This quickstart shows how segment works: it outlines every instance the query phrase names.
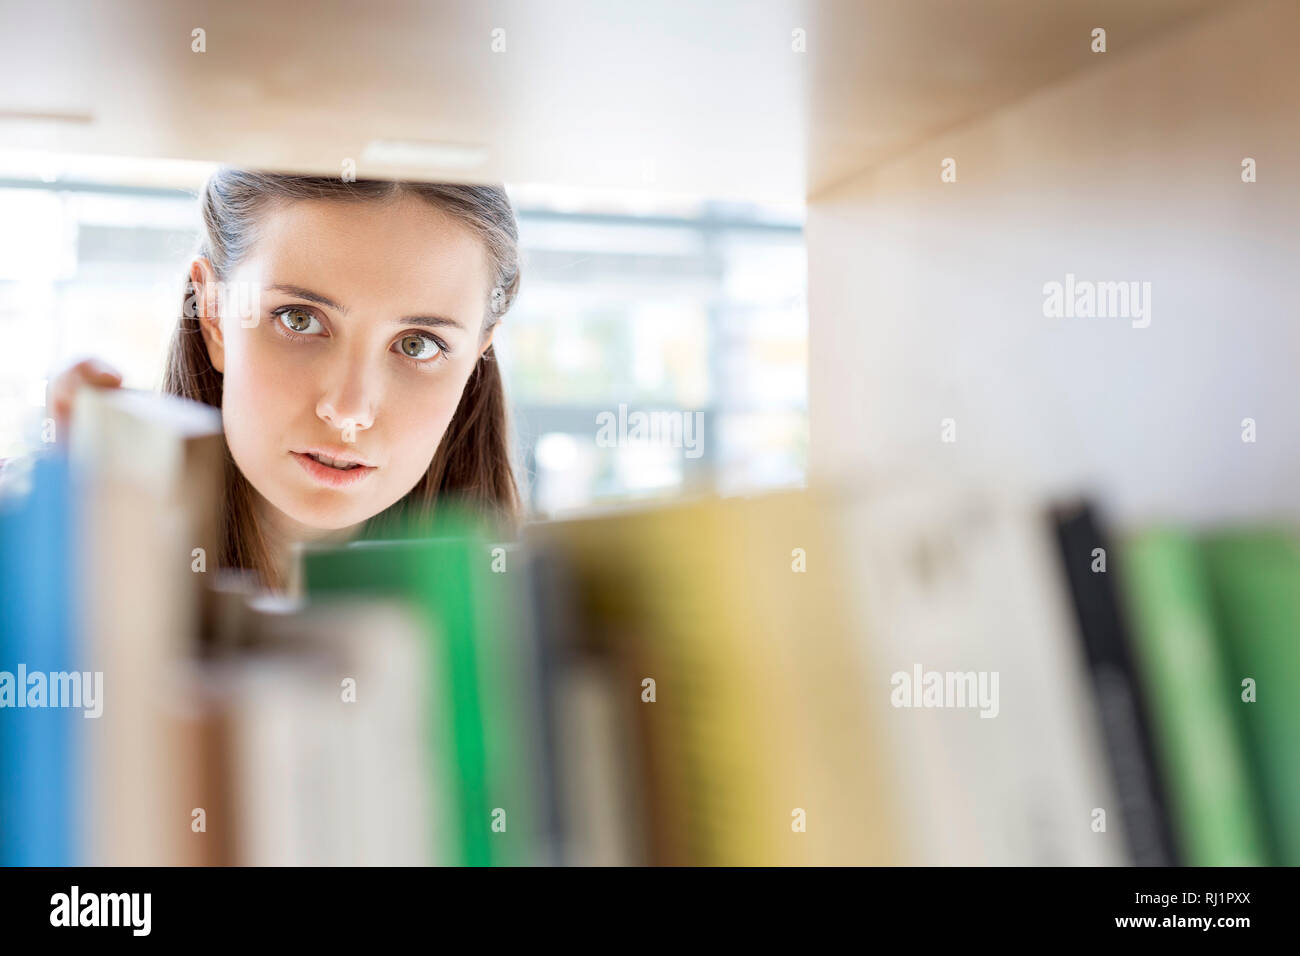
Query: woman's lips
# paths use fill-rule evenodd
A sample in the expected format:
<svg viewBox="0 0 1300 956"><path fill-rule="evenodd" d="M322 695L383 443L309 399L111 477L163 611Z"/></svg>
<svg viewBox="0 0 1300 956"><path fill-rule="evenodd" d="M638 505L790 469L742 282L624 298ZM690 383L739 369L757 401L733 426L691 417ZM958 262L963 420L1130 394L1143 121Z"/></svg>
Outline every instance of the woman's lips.
<svg viewBox="0 0 1300 956"><path fill-rule="evenodd" d="M291 452L291 454L311 477L319 483L331 487L339 488L351 486L363 480L370 474L377 470L374 466L361 465L345 470L324 465L308 455L300 452Z"/></svg>

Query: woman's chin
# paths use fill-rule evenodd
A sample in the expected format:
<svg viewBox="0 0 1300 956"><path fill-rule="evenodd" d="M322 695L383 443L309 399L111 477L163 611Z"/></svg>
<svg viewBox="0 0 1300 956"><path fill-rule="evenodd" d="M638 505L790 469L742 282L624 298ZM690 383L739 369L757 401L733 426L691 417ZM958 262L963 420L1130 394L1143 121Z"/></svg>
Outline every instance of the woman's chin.
<svg viewBox="0 0 1300 956"><path fill-rule="evenodd" d="M332 491L315 491L305 494L295 489L279 489L279 493L262 494L263 499L275 510L267 515L273 526L277 525L292 538L306 539L331 536L356 528L383 509L374 508L352 496Z"/></svg>
<svg viewBox="0 0 1300 956"><path fill-rule="evenodd" d="M286 510L286 514L300 526L306 535L318 534L323 535L339 532L358 526L376 513L368 509L357 508L355 503L348 503L347 507L328 506L300 507Z"/></svg>

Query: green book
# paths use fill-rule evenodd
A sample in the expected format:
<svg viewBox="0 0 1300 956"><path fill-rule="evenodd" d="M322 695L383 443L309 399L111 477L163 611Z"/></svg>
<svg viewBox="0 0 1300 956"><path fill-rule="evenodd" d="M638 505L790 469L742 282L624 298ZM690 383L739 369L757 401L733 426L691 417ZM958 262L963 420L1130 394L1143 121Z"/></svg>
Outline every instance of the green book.
<svg viewBox="0 0 1300 956"><path fill-rule="evenodd" d="M427 620L432 698L428 703L434 764L439 861L454 865L515 865L533 862L535 829L530 754L524 743L527 686L512 644L518 623L511 574L494 572L494 550L485 536L468 520L443 518L429 537L383 541L361 541L339 548L310 550L304 554L304 574L307 596L391 595L408 600Z"/></svg>
<svg viewBox="0 0 1300 956"><path fill-rule="evenodd" d="M1210 584L1197 541L1188 533L1166 529L1145 532L1130 540L1122 555L1120 571L1130 614L1138 669L1151 700L1158 757L1169 793L1175 833L1187 865L1267 865L1262 817L1238 721L1238 681L1222 659L1217 641Z"/></svg>
<svg viewBox="0 0 1300 956"><path fill-rule="evenodd" d="M1243 726L1275 852L1274 864L1300 866L1300 613L1300 542L1290 531L1262 529L1222 532L1207 536L1203 550L1212 583L1223 649L1237 697L1234 707Z"/></svg>

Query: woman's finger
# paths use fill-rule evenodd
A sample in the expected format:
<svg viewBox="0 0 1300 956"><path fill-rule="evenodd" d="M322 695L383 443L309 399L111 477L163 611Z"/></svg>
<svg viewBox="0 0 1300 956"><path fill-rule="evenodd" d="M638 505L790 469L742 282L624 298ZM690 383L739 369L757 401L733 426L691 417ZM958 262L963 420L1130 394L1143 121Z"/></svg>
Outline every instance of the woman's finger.
<svg viewBox="0 0 1300 956"><path fill-rule="evenodd" d="M109 367L91 369L85 373L82 380L84 383L100 387L116 387L122 384L122 375Z"/></svg>
<svg viewBox="0 0 1300 956"><path fill-rule="evenodd" d="M117 388L122 384L122 376L116 369L101 360L91 358L80 361L61 372L50 382L47 393L47 407L56 421L66 424L70 418L77 389L83 385L106 388Z"/></svg>
<svg viewBox="0 0 1300 956"><path fill-rule="evenodd" d="M95 358L87 358L75 364L65 374L72 373L81 381L92 385L113 386L121 383L122 377L120 373L110 365L102 360Z"/></svg>

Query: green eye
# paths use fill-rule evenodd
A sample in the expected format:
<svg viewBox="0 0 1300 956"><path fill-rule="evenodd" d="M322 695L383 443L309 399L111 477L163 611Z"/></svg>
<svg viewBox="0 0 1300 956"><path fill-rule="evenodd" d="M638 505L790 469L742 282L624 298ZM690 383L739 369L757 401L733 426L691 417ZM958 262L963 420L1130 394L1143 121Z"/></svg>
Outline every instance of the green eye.
<svg viewBox="0 0 1300 956"><path fill-rule="evenodd" d="M279 321L288 329L299 334L313 334L321 329L319 321L310 313L304 310L291 308L278 314Z"/></svg>
<svg viewBox="0 0 1300 956"><path fill-rule="evenodd" d="M411 358L421 360L432 358L440 352L438 345L431 337L420 334L412 334L404 336L398 340L397 344L402 353Z"/></svg>

